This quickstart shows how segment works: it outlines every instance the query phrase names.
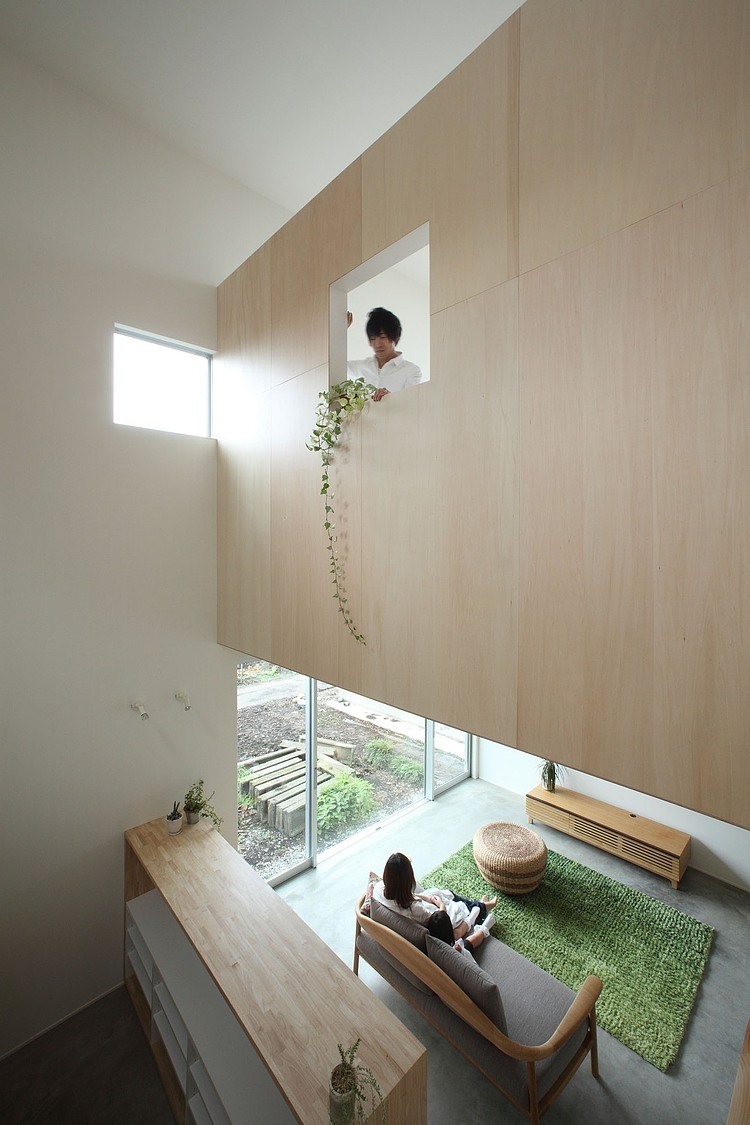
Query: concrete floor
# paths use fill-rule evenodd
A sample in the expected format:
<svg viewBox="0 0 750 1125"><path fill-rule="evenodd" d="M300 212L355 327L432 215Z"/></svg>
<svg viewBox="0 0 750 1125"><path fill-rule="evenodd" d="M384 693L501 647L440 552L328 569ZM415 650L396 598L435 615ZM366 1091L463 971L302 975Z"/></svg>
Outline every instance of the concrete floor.
<svg viewBox="0 0 750 1125"><path fill-rule="evenodd" d="M678 892L666 881L541 825L536 826L548 846L681 909L716 928L714 944L677 1062L664 1075L600 1029L600 1081L595 1081L585 1063L544 1119L546 1125L720 1125L725 1122L750 1007L750 895L689 869ZM143 1033L123 986L0 1063L3 1125L167 1125L173 1120ZM432 868L470 839L478 825L497 819L526 823L522 799L484 781L470 781L376 831L373 835L277 888L303 919L350 965L354 945L353 903L363 889L370 869L381 870L390 851L403 850L412 856L417 873ZM365 963L360 976L375 993L429 1049L429 1122L433 1125L486 1122L520 1125L526 1120Z"/></svg>

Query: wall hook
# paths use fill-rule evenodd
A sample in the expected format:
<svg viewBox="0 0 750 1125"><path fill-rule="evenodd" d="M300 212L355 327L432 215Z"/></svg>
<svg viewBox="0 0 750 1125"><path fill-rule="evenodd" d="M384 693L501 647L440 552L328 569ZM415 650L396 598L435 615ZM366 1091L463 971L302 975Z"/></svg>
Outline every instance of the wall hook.
<svg viewBox="0 0 750 1125"><path fill-rule="evenodd" d="M138 701L136 701L131 703L131 708L139 714L142 720L146 720L150 717L147 712L143 703Z"/></svg>
<svg viewBox="0 0 750 1125"><path fill-rule="evenodd" d="M175 692L175 699L180 702L184 703L184 710L187 711L191 710L191 704L188 696L186 692L182 691L177 691L179 692Z"/></svg>

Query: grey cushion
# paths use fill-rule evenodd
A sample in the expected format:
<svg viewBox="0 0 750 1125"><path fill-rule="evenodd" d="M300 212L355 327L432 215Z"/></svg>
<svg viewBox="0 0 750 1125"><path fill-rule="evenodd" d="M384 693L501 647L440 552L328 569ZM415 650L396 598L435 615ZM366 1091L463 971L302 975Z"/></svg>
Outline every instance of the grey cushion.
<svg viewBox="0 0 750 1125"><path fill-rule="evenodd" d="M453 947L427 934L426 939L427 954L470 998L498 1028L501 1032L506 1033L506 1020L500 993L496 983L480 966L474 959L456 951Z"/></svg>
<svg viewBox="0 0 750 1125"><path fill-rule="evenodd" d="M427 932L426 927L390 909L373 897L371 901L370 915L373 920L392 929L418 948L423 952L426 952L425 939Z"/></svg>
<svg viewBox="0 0 750 1125"><path fill-rule="evenodd" d="M478 950L478 961L491 979L497 982L502 989L503 1004L508 1036L520 1043L539 1044L547 1041L575 996L574 991L551 976L499 940L492 938L483 943Z"/></svg>

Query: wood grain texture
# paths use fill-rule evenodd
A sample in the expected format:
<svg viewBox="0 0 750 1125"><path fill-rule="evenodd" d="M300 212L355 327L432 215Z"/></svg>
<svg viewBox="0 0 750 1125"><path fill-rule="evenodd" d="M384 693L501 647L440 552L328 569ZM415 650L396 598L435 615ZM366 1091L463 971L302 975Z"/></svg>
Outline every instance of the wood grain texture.
<svg viewBox="0 0 750 1125"><path fill-rule="evenodd" d="M389 397L368 409L362 420L362 580L363 627L368 643L362 658L362 674L369 695L475 733L494 731L496 739L512 744L516 735L516 691L518 536L518 420L517 287L515 280L432 317L436 364L431 382ZM442 684L439 702L435 697L435 683Z"/></svg>
<svg viewBox="0 0 750 1125"><path fill-rule="evenodd" d="M749 1021L742 1047L726 1125L745 1125L750 1119L750 1023Z"/></svg>
<svg viewBox="0 0 750 1125"><path fill-rule="evenodd" d="M744 0L643 0L633 4L607 0L527 0L520 10L520 267L522 272L588 244L713 185L748 166L750 158L750 9Z"/></svg>
<svg viewBox="0 0 750 1125"><path fill-rule="evenodd" d="M231 277L220 300L221 354L245 372L236 382L237 419L257 414L260 433L219 441L220 639L235 648L627 786L750 828L748 583L748 309L750 112L750 8L739 0L638 0L528 0L520 11L263 248L261 261ZM327 383L328 283L423 222L431 223L432 381L369 409L335 483L351 608L369 644L362 650L341 625L329 590L316 458L305 450L320 387ZM252 394L270 346L272 399L259 408ZM522 273L517 282L516 217L520 191ZM264 286L252 330L246 307L258 285ZM517 312L505 288L518 285ZM520 180L514 171L520 127Z"/></svg>
<svg viewBox="0 0 750 1125"><path fill-rule="evenodd" d="M654 217L640 233L642 261L647 253L652 267L644 295L653 305L652 395L654 420L655 596L653 756L644 780L649 791L668 792L673 800L735 823L750 827L750 633L746 616L750 600L750 451L750 171Z"/></svg>
<svg viewBox="0 0 750 1125"><path fill-rule="evenodd" d="M594 798L560 786L551 793L539 784L526 795L535 802L565 811L602 825L622 834L644 842L674 857L681 858L689 853L691 841L690 835Z"/></svg>
<svg viewBox="0 0 750 1125"><path fill-rule="evenodd" d="M245 384L237 395L237 419L242 429L241 439L232 441L219 441L217 460L218 497L217 514L218 590L218 641L236 650L253 655L268 652L272 646L271 591L271 496L272 465L271 434L272 397L270 392L253 396Z"/></svg>
<svg viewBox="0 0 750 1125"><path fill-rule="evenodd" d="M641 289L642 258L624 234L569 255L520 279L521 481L518 737L520 748L641 789L651 740L653 713L653 541L651 381L651 297Z"/></svg>
<svg viewBox="0 0 750 1125"><path fill-rule="evenodd" d="M428 220L430 224L430 311L438 311L507 280L517 274L517 116L518 22L515 14L437 87L362 156L363 258L368 258Z"/></svg>
<svg viewBox="0 0 750 1125"><path fill-rule="evenodd" d="M750 546L749 456L750 394L746 377L750 348L746 309L750 300L750 175L744 174L605 240L529 274L521 280L522 491L519 729L520 747L739 824L750 824L750 767L746 753L750 711L745 688L750 670L750 642L740 608L750 603L750 579L743 561ZM721 769L709 747L720 750Z"/></svg>
<svg viewBox="0 0 750 1125"><path fill-rule="evenodd" d="M426 1122L426 1050L369 990L214 829L204 822L170 837L160 819L125 832L135 860L143 867L192 943L295 1115L306 1125L328 1121L327 1081L337 1057L337 1042L350 1043L362 1036L358 1057L375 1071L388 1104L390 1122ZM269 935L283 935L283 939L269 941Z"/></svg>
<svg viewBox="0 0 750 1125"><path fill-rule="evenodd" d="M349 637L339 620L330 574L324 527L324 507L321 486L320 457L305 447L313 426L319 392L327 386L327 365L275 387L273 394L272 440L273 444L273 470L271 486L272 526L271 571L272 600L269 608L272 616L272 661L282 666L335 684L338 674L338 644ZM342 542L342 557L345 561L353 600L358 569L349 557ZM346 512L340 511L337 516L343 525ZM346 503L345 494L340 494L341 507Z"/></svg>
<svg viewBox="0 0 750 1125"><path fill-rule="evenodd" d="M329 362L328 333L329 285L361 263L361 187L360 164L358 159L271 238L271 295L272 381L275 385Z"/></svg>
<svg viewBox="0 0 750 1125"><path fill-rule="evenodd" d="M268 651L271 644L270 598L271 490L271 246L266 244L218 288L218 317L221 348L213 363L213 431L218 440L217 474L218 642L251 654Z"/></svg>

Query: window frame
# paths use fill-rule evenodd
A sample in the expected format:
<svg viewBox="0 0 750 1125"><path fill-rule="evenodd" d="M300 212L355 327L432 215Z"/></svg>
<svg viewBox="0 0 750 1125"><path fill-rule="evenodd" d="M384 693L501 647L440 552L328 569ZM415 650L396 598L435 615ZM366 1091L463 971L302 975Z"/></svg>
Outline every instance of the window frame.
<svg viewBox="0 0 750 1125"><path fill-rule="evenodd" d="M146 429L164 433L176 433L185 436L213 438L213 360L216 353L214 349L210 349L199 345L191 344L162 335L115 322L113 328L112 344L113 350L112 385L112 417L114 424L129 426L138 429ZM199 434L193 432L187 433L183 430L166 429L162 426L143 425L136 422L121 422L115 419L115 386L116 378L114 354L115 340L119 336L172 349L170 350L193 355L205 360L207 368L206 377L205 432Z"/></svg>

